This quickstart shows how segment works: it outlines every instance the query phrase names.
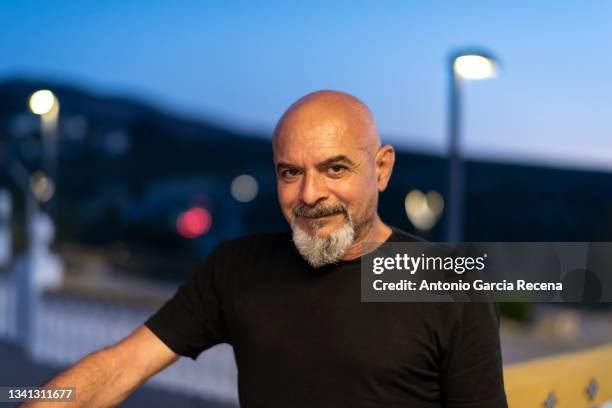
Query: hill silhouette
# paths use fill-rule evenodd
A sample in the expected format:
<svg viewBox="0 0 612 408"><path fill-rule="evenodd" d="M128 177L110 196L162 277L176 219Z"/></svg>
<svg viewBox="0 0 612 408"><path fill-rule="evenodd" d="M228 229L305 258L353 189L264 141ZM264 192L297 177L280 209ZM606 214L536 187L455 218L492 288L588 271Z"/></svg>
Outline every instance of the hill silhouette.
<svg viewBox="0 0 612 408"><path fill-rule="evenodd" d="M59 239L105 244L119 240L160 248L190 248L205 254L218 240L253 232L286 229L286 224L278 208L270 142L264 135L242 134L211 123L179 116L128 98L102 95L66 84L18 79L0 82L0 137L5 164L9 157L18 157L32 170L40 164L40 150L33 147L40 136L36 118L25 110L29 94L40 88L52 89L61 102L60 136L57 189ZM473 241L581 241L612 240L612 175L608 173L481 161L467 161L466 169L465 239ZM413 151L399 150L391 184L380 200L380 215L389 223L435 240L443 240L444 216L431 231L416 231L406 216L403 199L411 189L446 193L448 164L444 157ZM177 213L191 205L207 206L213 217L213 227L194 247L176 234L174 223ZM245 204L231 199L229 185L234 177L244 173L252 174L259 182L259 194L255 200ZM17 214L22 206L18 189L3 165L0 180L14 191Z"/></svg>

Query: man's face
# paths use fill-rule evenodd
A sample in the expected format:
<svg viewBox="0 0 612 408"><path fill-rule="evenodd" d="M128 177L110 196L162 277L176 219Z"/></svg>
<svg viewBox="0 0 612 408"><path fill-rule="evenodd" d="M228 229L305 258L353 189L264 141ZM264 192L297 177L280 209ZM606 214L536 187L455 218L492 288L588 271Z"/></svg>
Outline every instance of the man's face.
<svg viewBox="0 0 612 408"><path fill-rule="evenodd" d="M338 231L349 223L354 225L356 239L361 231L373 218L376 212L378 193L375 154L364 139L344 123L331 119L312 127L296 121L295 126L287 125L275 141L274 160L276 169L278 197L284 216L291 225L298 227L312 237L325 237Z"/></svg>

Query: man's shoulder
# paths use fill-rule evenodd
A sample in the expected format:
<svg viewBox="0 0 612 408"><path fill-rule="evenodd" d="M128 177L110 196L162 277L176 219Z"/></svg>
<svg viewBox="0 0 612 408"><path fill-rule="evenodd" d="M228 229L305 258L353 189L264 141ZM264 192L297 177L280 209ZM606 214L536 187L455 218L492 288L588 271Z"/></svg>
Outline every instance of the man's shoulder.
<svg viewBox="0 0 612 408"><path fill-rule="evenodd" d="M409 233L399 228L392 226L390 226L392 233L387 242L409 242L424 243L428 243L428 241L418 236Z"/></svg>
<svg viewBox="0 0 612 408"><path fill-rule="evenodd" d="M205 262L211 261L218 266L219 270L224 271L237 270L247 267L252 274L254 270L271 267L274 264L282 259L292 255L295 250L291 240L291 235L288 231L281 233L259 233L220 241L210 255L206 258Z"/></svg>

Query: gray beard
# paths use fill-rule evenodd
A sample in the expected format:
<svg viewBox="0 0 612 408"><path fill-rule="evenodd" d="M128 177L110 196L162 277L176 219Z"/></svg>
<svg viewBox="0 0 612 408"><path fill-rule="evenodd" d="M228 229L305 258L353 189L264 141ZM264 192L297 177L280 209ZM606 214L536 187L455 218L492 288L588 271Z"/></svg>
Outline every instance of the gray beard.
<svg viewBox="0 0 612 408"><path fill-rule="evenodd" d="M334 263L339 261L353 243L355 238L355 227L350 217L347 217L343 226L339 229L331 233L327 236L320 237L311 235L294 222L291 223L293 239L295 245L301 255L309 264L315 268ZM321 227L321 224L315 221L310 225L315 230Z"/></svg>

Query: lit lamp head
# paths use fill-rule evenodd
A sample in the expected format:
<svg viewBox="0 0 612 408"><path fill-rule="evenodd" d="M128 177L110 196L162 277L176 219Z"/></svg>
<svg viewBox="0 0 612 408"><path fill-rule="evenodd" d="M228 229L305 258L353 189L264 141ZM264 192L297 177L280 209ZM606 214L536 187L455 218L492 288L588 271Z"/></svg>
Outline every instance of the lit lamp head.
<svg viewBox="0 0 612 408"><path fill-rule="evenodd" d="M487 79L496 77L499 69L498 62L492 55L481 52L461 52L463 53L453 55L452 60L453 73L460 79L475 80Z"/></svg>
<svg viewBox="0 0 612 408"><path fill-rule="evenodd" d="M53 93L49 90L39 90L32 94L29 100L29 107L32 113L43 116L57 112L59 108L59 102Z"/></svg>

